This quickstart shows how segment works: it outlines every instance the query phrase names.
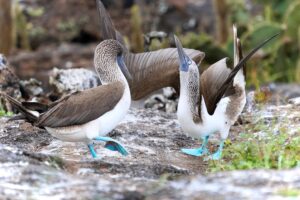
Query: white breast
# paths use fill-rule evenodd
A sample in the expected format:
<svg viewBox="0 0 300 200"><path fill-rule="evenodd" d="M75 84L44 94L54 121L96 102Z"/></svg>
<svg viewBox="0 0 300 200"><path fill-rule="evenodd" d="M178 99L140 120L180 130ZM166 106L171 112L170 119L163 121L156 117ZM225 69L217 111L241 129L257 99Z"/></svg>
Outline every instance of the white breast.
<svg viewBox="0 0 300 200"><path fill-rule="evenodd" d="M127 85L124 92L123 96L114 108L97 119L87 123L79 126L75 126L55 128L46 127L46 130L55 137L65 141L73 142L77 142L88 141L98 136L103 136L107 134L115 128L118 124L125 116L130 106L131 101L131 97L130 92L128 85ZM97 109L97 107L94 108Z"/></svg>
<svg viewBox="0 0 300 200"><path fill-rule="evenodd" d="M203 97L202 100L202 122L196 124L193 120L192 115L189 108L188 101L187 99L183 98L179 101L179 102L177 114L180 125L184 132L191 136L196 138L200 138L211 134L222 129L227 119L225 113L227 106L229 102L229 98L224 98L219 102L215 111L213 115L209 115L206 109L205 103ZM185 94L183 97L186 96Z"/></svg>

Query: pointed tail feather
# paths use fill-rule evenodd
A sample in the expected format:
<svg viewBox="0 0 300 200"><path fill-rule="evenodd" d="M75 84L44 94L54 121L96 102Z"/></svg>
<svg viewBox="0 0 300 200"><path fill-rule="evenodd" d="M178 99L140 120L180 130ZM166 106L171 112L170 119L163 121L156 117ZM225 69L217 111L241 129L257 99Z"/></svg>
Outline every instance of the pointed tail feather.
<svg viewBox="0 0 300 200"><path fill-rule="evenodd" d="M237 29L235 25L233 25L233 39L234 53L233 51L234 57L234 66L235 66L237 65L239 61L238 52L238 40L237 33Z"/></svg>
<svg viewBox="0 0 300 200"><path fill-rule="evenodd" d="M238 66L237 65L243 58L242 47L240 39L238 37L237 33L237 29L235 25L233 25L233 35L234 51L234 66ZM243 70L243 74L246 78L246 64L244 64L241 69Z"/></svg>
<svg viewBox="0 0 300 200"><path fill-rule="evenodd" d="M240 39L238 38L237 42L238 52L239 61L241 61L243 59L243 55L242 46ZM241 67L243 68L243 73L246 80L246 64L244 63L245 64Z"/></svg>
<svg viewBox="0 0 300 200"><path fill-rule="evenodd" d="M214 104L215 106L218 103L225 93L226 91L232 83L233 80L235 76L242 67L244 67L245 64L258 50L270 41L279 35L281 33L277 33L260 44L249 53L248 54L248 55L240 60L240 61L234 68L231 72L228 77L224 82L224 83L220 89L219 90L215 97Z"/></svg>
<svg viewBox="0 0 300 200"><path fill-rule="evenodd" d="M15 108L21 113L22 113L29 122L33 122L32 123L37 121L38 120L38 116L37 116L30 112L30 110L26 109L22 104L22 103L10 96L4 93L0 92L0 95L5 97L12 105Z"/></svg>

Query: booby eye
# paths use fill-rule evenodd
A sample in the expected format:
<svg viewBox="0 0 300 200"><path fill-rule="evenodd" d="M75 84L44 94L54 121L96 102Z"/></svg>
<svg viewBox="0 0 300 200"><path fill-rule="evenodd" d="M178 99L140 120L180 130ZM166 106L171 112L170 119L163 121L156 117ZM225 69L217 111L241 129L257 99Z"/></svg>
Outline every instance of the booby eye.
<svg viewBox="0 0 300 200"><path fill-rule="evenodd" d="M193 64L192 63L189 59L188 64L189 65Z"/></svg>

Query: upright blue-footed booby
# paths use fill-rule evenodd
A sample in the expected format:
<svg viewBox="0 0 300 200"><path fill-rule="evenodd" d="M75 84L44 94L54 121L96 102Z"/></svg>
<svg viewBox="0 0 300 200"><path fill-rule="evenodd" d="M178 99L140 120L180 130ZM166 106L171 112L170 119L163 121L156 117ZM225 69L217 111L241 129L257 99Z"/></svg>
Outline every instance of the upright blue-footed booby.
<svg viewBox="0 0 300 200"><path fill-rule="evenodd" d="M220 132L221 139L218 151L211 155L212 159L217 160L221 158L224 142L228 136L230 128L237 119L246 103L245 78L243 71L245 67L245 62L260 48L276 36L272 36L250 52L244 59L242 55L240 42L237 37L236 28L234 27L234 67L232 70L227 67L225 58L212 65L200 75L199 74L198 66L196 64L183 50L182 46L178 38L175 35L175 40L179 56L180 66L180 94L177 113L178 120L184 132L195 138L203 138L203 142L200 148L192 149L181 149L186 154L196 156L200 156L208 153L207 144L210 135L216 132Z"/></svg>
<svg viewBox="0 0 300 200"><path fill-rule="evenodd" d="M97 72L103 85L90 89L70 94L48 105L38 104L40 103L25 102L21 103L7 95L2 93L25 117L30 122L39 127L43 127L51 134L55 137L64 141L75 142L85 142L88 146L90 152L94 158L97 157L93 144L94 141L102 141L106 142L105 147L114 151L118 151L123 155L129 154L124 147L118 142L110 138L105 136L116 127L119 122L124 118L131 104L131 98L129 86L124 74L130 76L123 59L123 49L120 43L115 40L105 40L96 47L94 57L94 64Z"/></svg>
<svg viewBox="0 0 300 200"><path fill-rule="evenodd" d="M178 56L176 48L170 48L162 49L155 51L133 54L125 47L125 43L122 36L115 28L110 17L101 1L102 0L96 0L99 15L100 33L102 39L113 39L117 40L122 43L126 51L124 54L124 59L129 71L132 76L131 80L127 79L130 87L131 95L133 100L138 100L148 95L156 90L166 87L172 87L178 91L179 87L179 74L177 58ZM185 53L197 64L201 62L204 57L204 53L200 51L192 49L184 49Z"/></svg>

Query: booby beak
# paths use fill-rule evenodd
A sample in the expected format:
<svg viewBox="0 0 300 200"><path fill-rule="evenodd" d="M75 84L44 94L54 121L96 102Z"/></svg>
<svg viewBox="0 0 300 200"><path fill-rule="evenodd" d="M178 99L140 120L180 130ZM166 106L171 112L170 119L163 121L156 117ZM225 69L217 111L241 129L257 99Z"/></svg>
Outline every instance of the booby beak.
<svg viewBox="0 0 300 200"><path fill-rule="evenodd" d="M122 72L126 78L128 80L132 80L132 77L126 65L125 66L124 58L121 54L120 56L117 56L117 62Z"/></svg>
<svg viewBox="0 0 300 200"><path fill-rule="evenodd" d="M180 41L177 37L178 36L174 35L175 43L178 51L180 64L180 71L182 71L187 72L189 68L189 65L193 64L192 63L192 61L187 55L184 51L182 45Z"/></svg>

